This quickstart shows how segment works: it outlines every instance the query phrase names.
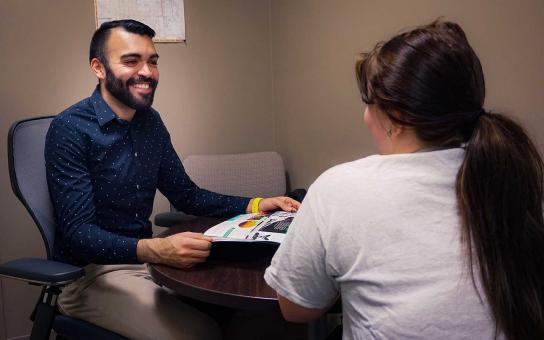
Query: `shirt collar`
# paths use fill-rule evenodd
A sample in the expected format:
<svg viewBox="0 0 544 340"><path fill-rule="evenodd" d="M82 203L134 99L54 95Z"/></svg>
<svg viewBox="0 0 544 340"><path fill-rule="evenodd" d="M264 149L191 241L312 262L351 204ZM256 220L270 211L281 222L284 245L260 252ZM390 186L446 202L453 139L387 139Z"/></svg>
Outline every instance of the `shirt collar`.
<svg viewBox="0 0 544 340"><path fill-rule="evenodd" d="M136 110L134 117L130 123L118 118L118 117L104 100L100 92L99 84L98 84L90 98L91 102L96 114L100 128L113 120L117 120L119 123L126 124L138 125L141 116L146 116L146 112L147 113L153 109L149 108L142 111Z"/></svg>
<svg viewBox="0 0 544 340"><path fill-rule="evenodd" d="M115 114L104 100L100 92L99 86L97 86L94 91L90 98L93 107L97 117L99 125L102 127L109 122L117 118L117 115Z"/></svg>

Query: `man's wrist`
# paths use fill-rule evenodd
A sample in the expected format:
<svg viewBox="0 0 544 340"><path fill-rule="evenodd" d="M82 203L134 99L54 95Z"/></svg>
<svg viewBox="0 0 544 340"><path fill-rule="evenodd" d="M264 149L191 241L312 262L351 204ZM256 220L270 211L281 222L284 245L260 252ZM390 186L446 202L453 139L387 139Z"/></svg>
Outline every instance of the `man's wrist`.
<svg viewBox="0 0 544 340"><path fill-rule="evenodd" d="M260 206L260 202L264 199L261 197L254 197L248 202L248 206L246 208L246 212L249 213L256 213L261 212Z"/></svg>
<svg viewBox="0 0 544 340"><path fill-rule="evenodd" d="M251 213L257 213L261 212L260 206L259 208L260 202L264 199L261 197L255 197L252 202Z"/></svg>
<svg viewBox="0 0 544 340"><path fill-rule="evenodd" d="M151 263L156 262L156 260L152 254L153 254L152 247L152 243L153 239L140 239L137 244L137 257L139 262L144 263Z"/></svg>

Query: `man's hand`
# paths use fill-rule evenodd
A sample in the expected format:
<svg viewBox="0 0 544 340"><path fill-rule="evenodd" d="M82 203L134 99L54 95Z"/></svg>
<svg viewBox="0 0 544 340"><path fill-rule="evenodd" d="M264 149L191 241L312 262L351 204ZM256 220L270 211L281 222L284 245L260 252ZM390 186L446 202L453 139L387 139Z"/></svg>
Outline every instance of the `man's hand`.
<svg viewBox="0 0 544 340"><path fill-rule="evenodd" d="M199 263L204 262L209 255L212 238L199 233L189 232L183 232L163 238L143 239L138 242L137 247L137 253L138 259L142 262L164 264L179 268L190 268Z"/></svg>
<svg viewBox="0 0 544 340"><path fill-rule="evenodd" d="M263 198L259 203L259 211L270 211L279 209L284 211L291 212L296 212L300 206L300 202L288 197L281 196L279 197ZM250 214L253 201L253 199L250 201L246 210Z"/></svg>

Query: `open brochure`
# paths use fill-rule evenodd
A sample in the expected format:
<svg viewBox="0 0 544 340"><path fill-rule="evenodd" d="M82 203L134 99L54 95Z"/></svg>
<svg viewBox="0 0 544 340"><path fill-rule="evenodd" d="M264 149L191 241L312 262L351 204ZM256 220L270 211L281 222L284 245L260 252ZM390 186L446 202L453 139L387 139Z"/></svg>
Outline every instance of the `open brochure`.
<svg viewBox="0 0 544 340"><path fill-rule="evenodd" d="M279 245L282 241L296 213L278 211L270 214L265 213L251 214L244 214L236 216L213 227L207 230L204 234L213 237L215 242L257 242L272 243Z"/></svg>
<svg viewBox="0 0 544 340"><path fill-rule="evenodd" d="M204 234L213 238L209 259L234 260L238 261L240 260L247 261L265 259L269 261L286 235L288 228L296 213L279 211L269 214L264 213L254 214L242 214L214 226L207 230Z"/></svg>

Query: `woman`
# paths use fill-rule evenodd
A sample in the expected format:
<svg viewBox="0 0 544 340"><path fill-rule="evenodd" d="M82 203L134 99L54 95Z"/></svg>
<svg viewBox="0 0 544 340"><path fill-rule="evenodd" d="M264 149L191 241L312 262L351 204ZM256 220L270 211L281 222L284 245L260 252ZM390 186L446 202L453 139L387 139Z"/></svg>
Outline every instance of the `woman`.
<svg viewBox="0 0 544 340"><path fill-rule="evenodd" d="M396 36L384 44L379 44L357 64L356 72L363 101L367 104L364 119L381 154L337 166L325 172L312 186L284 242L280 247L265 275L266 282L277 291L283 314L288 320L304 322L320 317L340 294L343 308L344 338L431 339L461 338L476 339L544 339L544 227L542 205L543 181L543 163L535 147L521 127L505 116L483 110L485 85L481 66L462 29L455 23L438 21Z"/></svg>

